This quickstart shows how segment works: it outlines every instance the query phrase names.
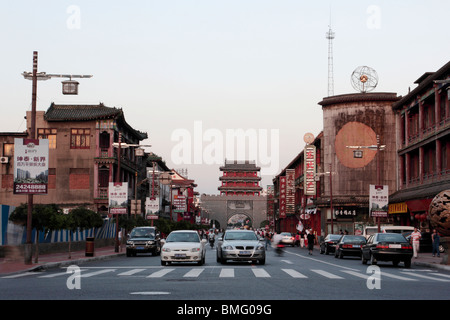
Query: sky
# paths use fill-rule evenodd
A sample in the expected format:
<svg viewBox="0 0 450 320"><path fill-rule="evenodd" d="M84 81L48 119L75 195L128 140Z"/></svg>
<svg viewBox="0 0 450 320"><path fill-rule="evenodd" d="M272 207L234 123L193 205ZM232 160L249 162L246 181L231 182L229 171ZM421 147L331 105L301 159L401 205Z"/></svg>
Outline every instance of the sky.
<svg viewBox="0 0 450 320"><path fill-rule="evenodd" d="M56 74L93 74L91 79L80 79L79 95L65 97L61 92L61 78L38 82L37 111L46 111L52 102L59 104L97 104L101 102L110 107L122 108L127 122L134 128L148 134L146 151L155 153L164 159L169 168L188 170L188 177L196 181L198 193L218 194L220 167L226 160L254 160L261 168L261 185L265 188L304 148L303 136L307 133L318 134L323 130L322 110L318 102L328 95L328 41L325 36L330 26L335 34L333 42L333 65L334 95L355 93L350 80L352 72L360 66L368 66L376 70L379 80L374 92L394 92L402 97L415 87L414 81L426 72L437 70L450 60L450 32L448 26L449 0L408 0L386 1L344 0L338 1L268 0L195 0L89 1L75 0L41 1L2 1L0 11L1 67L0 88L2 115L0 119L0 132L20 132L26 130L25 112L31 109L31 81L22 78L22 71L32 72L32 51L39 51L38 71Z"/></svg>

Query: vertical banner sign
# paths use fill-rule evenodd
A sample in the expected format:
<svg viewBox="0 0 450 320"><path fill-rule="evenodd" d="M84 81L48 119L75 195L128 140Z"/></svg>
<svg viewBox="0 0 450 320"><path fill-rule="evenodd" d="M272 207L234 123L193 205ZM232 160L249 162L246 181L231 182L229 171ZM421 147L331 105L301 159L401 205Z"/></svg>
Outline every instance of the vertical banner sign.
<svg viewBox="0 0 450 320"><path fill-rule="evenodd" d="M274 185L268 185L267 188L267 215L273 219L274 211Z"/></svg>
<svg viewBox="0 0 450 320"><path fill-rule="evenodd" d="M286 213L287 215L291 215L295 213L295 169L286 169Z"/></svg>
<svg viewBox="0 0 450 320"><path fill-rule="evenodd" d="M286 216L286 178L287 177L284 176L280 177L280 198L279 213L279 217L281 218L285 218Z"/></svg>
<svg viewBox="0 0 450 320"><path fill-rule="evenodd" d="M148 197L147 196L145 205L146 215L146 219L150 220L153 219L158 219L158 215L156 214L159 210L160 206L159 205L159 197L153 198Z"/></svg>
<svg viewBox="0 0 450 320"><path fill-rule="evenodd" d="M120 183L110 182L109 185L109 210L110 214L126 214L128 205L128 183L124 182Z"/></svg>
<svg viewBox="0 0 450 320"><path fill-rule="evenodd" d="M388 186L386 185L381 186L377 185L370 185L370 197L369 201L370 215L374 217L387 217L389 205L388 194Z"/></svg>
<svg viewBox="0 0 450 320"><path fill-rule="evenodd" d="M186 200L186 196L182 195L174 195L173 198L173 203L175 207L174 211L172 212L183 213L188 210L187 209Z"/></svg>
<svg viewBox="0 0 450 320"><path fill-rule="evenodd" d="M316 147L313 145L306 145L304 151L304 195L316 195L316 184L315 180L316 164Z"/></svg>
<svg viewBox="0 0 450 320"><path fill-rule="evenodd" d="M48 186L48 171L49 149L49 143L48 139L26 139L14 138L14 185L13 194L47 194Z"/></svg>

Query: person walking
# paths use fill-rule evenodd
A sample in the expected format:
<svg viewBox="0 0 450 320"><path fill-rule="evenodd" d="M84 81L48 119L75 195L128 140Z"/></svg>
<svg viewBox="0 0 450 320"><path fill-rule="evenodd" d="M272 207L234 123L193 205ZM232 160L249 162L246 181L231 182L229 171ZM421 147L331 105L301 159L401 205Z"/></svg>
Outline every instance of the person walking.
<svg viewBox="0 0 450 320"><path fill-rule="evenodd" d="M313 247L314 249L315 236L312 230L312 228L307 235L307 239L308 245L309 255L312 255Z"/></svg>
<svg viewBox="0 0 450 320"><path fill-rule="evenodd" d="M432 242L432 255L434 258L436 253L438 258L439 256L440 258L440 253L439 249L440 243L440 236L436 229L434 229L432 235L431 234Z"/></svg>
<svg viewBox="0 0 450 320"><path fill-rule="evenodd" d="M420 242L421 234L419 230L415 227L414 230L415 231L411 233L411 237L413 249L413 254L414 258L418 259L418 254L420 246Z"/></svg>

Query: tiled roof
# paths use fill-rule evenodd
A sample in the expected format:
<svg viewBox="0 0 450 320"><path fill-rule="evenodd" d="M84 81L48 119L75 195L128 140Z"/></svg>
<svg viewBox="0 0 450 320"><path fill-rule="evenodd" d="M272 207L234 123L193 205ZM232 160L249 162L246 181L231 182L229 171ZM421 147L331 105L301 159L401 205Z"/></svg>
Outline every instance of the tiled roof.
<svg viewBox="0 0 450 320"><path fill-rule="evenodd" d="M46 112L44 116L46 121L81 121L101 119L115 118L123 113L122 109L113 108L104 106L101 102L99 105L55 105L53 102Z"/></svg>

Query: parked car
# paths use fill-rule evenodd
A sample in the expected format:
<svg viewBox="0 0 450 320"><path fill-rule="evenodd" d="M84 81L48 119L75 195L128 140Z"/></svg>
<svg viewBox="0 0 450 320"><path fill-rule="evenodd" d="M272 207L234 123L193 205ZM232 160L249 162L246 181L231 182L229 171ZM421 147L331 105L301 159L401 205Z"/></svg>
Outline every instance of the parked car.
<svg viewBox="0 0 450 320"><path fill-rule="evenodd" d="M366 264L369 260L372 265L376 265L378 261L392 261L394 266L398 265L400 261L404 262L405 267L409 268L411 264L411 259L413 255L413 250L411 245L407 239L402 234L396 233L377 233L371 236L370 236L367 242L362 248L362 263Z"/></svg>
<svg viewBox="0 0 450 320"><path fill-rule="evenodd" d="M159 255L161 250L160 236L159 233L155 227L134 227L128 237L126 245L126 253L127 257L135 256L139 253L152 253L152 255Z"/></svg>
<svg viewBox="0 0 450 320"><path fill-rule="evenodd" d="M329 234L322 240L324 241L320 242L320 254L322 254L324 253L328 255L329 253L333 253L335 252L336 244L338 241L342 236L343 235L335 234Z"/></svg>
<svg viewBox="0 0 450 320"><path fill-rule="evenodd" d="M171 264L173 262L195 262L199 265L203 265L205 261L206 250L205 245L207 241L206 239L200 239L198 232L194 230L177 230L170 233L165 240L162 240L163 245L161 251L161 265Z"/></svg>
<svg viewBox="0 0 450 320"><path fill-rule="evenodd" d="M356 235L343 235L339 240L336 245L335 252L335 257L343 258L345 256L356 256L361 257L361 250L362 246L366 244L366 240L364 236Z"/></svg>
<svg viewBox="0 0 450 320"><path fill-rule="evenodd" d="M229 260L238 261L250 261L257 262L262 265L265 264L265 243L258 239L257 235L252 230L227 230L222 238L218 238L217 255L217 262L224 264Z"/></svg>
<svg viewBox="0 0 450 320"><path fill-rule="evenodd" d="M295 237L292 233L286 232L281 232L280 235L282 236L281 241L280 239L281 244L287 245L294 246L295 242Z"/></svg>
<svg viewBox="0 0 450 320"><path fill-rule="evenodd" d="M433 235L429 232L421 232L422 237L421 238L419 242L419 251L422 252L432 252L432 242L431 235ZM412 231L410 231L402 233L405 237L411 244L411 235ZM439 246L439 252L444 254L445 250L445 249L443 245L441 243Z"/></svg>

